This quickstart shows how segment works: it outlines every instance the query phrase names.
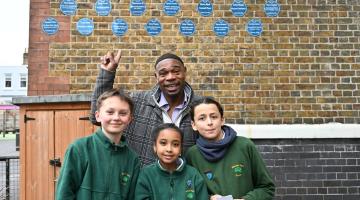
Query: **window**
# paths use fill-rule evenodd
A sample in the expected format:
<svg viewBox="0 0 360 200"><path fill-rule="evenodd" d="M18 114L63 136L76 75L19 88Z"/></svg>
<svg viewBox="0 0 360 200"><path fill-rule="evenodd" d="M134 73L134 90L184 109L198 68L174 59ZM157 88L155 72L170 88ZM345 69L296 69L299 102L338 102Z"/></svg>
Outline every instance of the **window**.
<svg viewBox="0 0 360 200"><path fill-rule="evenodd" d="M5 74L5 88L11 88L12 84L12 79L11 74Z"/></svg>
<svg viewBox="0 0 360 200"><path fill-rule="evenodd" d="M27 78L25 74L21 74L20 77L20 86L21 88L25 88L27 85Z"/></svg>

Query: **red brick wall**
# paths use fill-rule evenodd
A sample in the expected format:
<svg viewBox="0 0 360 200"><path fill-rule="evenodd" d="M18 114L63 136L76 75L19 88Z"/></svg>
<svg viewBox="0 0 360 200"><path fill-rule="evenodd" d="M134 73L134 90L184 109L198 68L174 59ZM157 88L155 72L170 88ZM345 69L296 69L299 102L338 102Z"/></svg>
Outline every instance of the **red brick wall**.
<svg viewBox="0 0 360 200"><path fill-rule="evenodd" d="M69 80L69 76L63 76L59 74L53 74L49 64L50 55L49 54L50 50L49 45L54 42L61 43L68 43L70 40L70 17L62 16L56 16L55 18L59 21L60 29L58 33L53 36L49 36L43 33L41 29L41 22L50 15L50 4L49 0L31 0L30 7L30 22L29 41L28 64L28 74L29 76L28 95L32 96L37 95L62 94L66 94L70 92Z"/></svg>

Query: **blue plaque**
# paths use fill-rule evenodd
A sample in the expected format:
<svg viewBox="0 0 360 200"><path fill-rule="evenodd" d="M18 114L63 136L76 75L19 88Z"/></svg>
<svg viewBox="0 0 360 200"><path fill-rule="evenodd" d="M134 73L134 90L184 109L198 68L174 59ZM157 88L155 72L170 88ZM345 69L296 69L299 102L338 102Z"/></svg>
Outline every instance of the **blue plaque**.
<svg viewBox="0 0 360 200"><path fill-rule="evenodd" d="M262 24L261 20L257 19L253 19L251 20L247 23L247 27L246 28L248 33L252 36L260 36L263 30Z"/></svg>
<svg viewBox="0 0 360 200"><path fill-rule="evenodd" d="M49 17L44 20L43 19L42 26L42 30L43 32L48 34L49 35L53 35L57 33L59 28L59 26L58 22L55 18L51 17Z"/></svg>
<svg viewBox="0 0 360 200"><path fill-rule="evenodd" d="M95 4L95 9L98 15L101 16L108 16L110 14L112 6L111 5L110 0L97 0Z"/></svg>
<svg viewBox="0 0 360 200"><path fill-rule="evenodd" d="M128 26L125 20L119 18L115 19L112 23L112 30L113 34L117 36L121 36L125 35L126 31L127 33L128 27Z"/></svg>
<svg viewBox="0 0 360 200"><path fill-rule="evenodd" d="M280 6L277 1L278 0L267 0L264 6L264 11L267 17L277 17L280 11Z"/></svg>
<svg viewBox="0 0 360 200"><path fill-rule="evenodd" d="M151 18L145 26L146 31L147 31L150 36L154 36L158 35L162 31L162 27L160 21L157 19L153 18L152 20Z"/></svg>
<svg viewBox="0 0 360 200"><path fill-rule="evenodd" d="M195 32L195 25L192 20L188 19L185 19L185 20L181 22L179 27L180 33L184 35L185 36L192 36Z"/></svg>
<svg viewBox="0 0 360 200"><path fill-rule="evenodd" d="M200 0L200 2L198 4L197 9L201 16L202 16L206 17L211 15L213 11L213 6L211 2L209 1L211 0Z"/></svg>
<svg viewBox="0 0 360 200"><path fill-rule="evenodd" d="M62 2L60 4L60 8L61 12L65 15L75 15L77 8L77 4L76 0L62 0Z"/></svg>
<svg viewBox="0 0 360 200"><path fill-rule="evenodd" d="M234 16L239 17L243 17L247 11L247 5L242 1L244 0L234 0L231 6L231 7L230 11L231 10Z"/></svg>
<svg viewBox="0 0 360 200"><path fill-rule="evenodd" d="M82 35L86 36L91 35L92 31L93 33L94 28L94 24L92 20L88 18L81 18L77 23L77 31Z"/></svg>
<svg viewBox="0 0 360 200"><path fill-rule="evenodd" d="M141 0L131 0L130 7L130 11L131 15L136 16L140 16L145 12L146 8L146 7L145 3Z"/></svg>
<svg viewBox="0 0 360 200"><path fill-rule="evenodd" d="M228 23L225 21L221 19L215 22L213 26L213 30L217 36L222 37L226 36L227 34L228 36L229 30L230 28Z"/></svg>
<svg viewBox="0 0 360 200"><path fill-rule="evenodd" d="M166 15L171 16L177 15L176 14L180 10L180 6L179 3L175 0L167 0L163 5L163 9Z"/></svg>

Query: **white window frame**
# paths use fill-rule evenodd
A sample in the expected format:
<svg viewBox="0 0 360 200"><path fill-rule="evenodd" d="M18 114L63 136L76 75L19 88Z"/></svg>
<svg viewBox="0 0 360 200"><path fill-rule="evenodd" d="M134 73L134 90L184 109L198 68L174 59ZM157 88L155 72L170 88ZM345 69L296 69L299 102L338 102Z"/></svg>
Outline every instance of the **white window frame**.
<svg viewBox="0 0 360 200"><path fill-rule="evenodd" d="M26 74L20 74L20 88L26 88L27 86L27 78ZM23 82L25 85L24 87L22 84Z"/></svg>
<svg viewBox="0 0 360 200"><path fill-rule="evenodd" d="M6 73L5 76L4 87L7 88L12 88L12 74L10 74ZM10 85L9 87L7 83L8 83L9 81Z"/></svg>

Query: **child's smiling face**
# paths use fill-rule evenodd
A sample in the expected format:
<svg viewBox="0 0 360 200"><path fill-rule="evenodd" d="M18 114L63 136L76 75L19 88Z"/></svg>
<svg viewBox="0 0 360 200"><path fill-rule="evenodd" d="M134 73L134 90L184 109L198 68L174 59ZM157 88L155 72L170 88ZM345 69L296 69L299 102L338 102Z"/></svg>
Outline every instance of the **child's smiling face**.
<svg viewBox="0 0 360 200"><path fill-rule="evenodd" d="M168 129L161 130L158 135L155 143L153 147L156 154L162 166L166 169L170 171L174 171L177 167L177 160L181 153L181 136L179 132L171 128L166 128Z"/></svg>
<svg viewBox="0 0 360 200"><path fill-rule="evenodd" d="M222 136L223 138L223 133L221 128L224 124L224 118L222 117L218 108L215 104L209 103L210 104L204 103L197 105L194 109L194 118L192 122L192 126L195 131L198 131L201 136L207 140L212 141L216 141L221 140Z"/></svg>
<svg viewBox="0 0 360 200"><path fill-rule="evenodd" d="M100 108L99 109L95 114L97 121L100 122L103 129L106 133L111 134L121 134L131 121L132 117L131 116L131 112L129 104L125 101L121 100L120 98L116 96L112 96L104 100L103 101Z"/></svg>

